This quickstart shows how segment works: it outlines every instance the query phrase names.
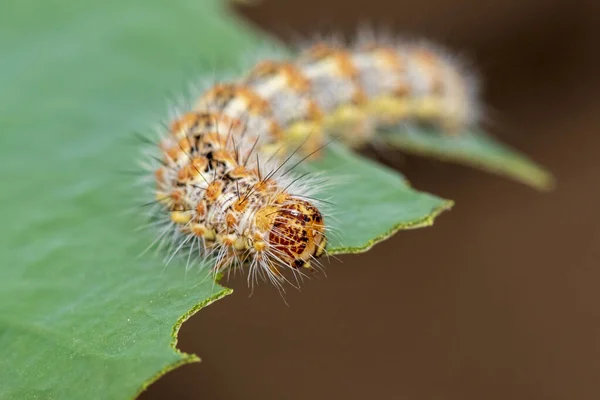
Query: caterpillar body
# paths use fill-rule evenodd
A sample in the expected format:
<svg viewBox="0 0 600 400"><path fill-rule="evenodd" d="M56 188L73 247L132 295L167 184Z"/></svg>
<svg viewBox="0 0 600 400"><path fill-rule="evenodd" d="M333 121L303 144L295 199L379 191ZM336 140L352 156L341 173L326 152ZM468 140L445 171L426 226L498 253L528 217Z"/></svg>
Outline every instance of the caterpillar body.
<svg viewBox="0 0 600 400"><path fill-rule="evenodd" d="M162 238L172 233L175 240L175 252L189 244L190 256L196 247L201 257L214 257L214 273L249 265L249 282L260 276L279 286L285 281L284 270L300 273L317 265L317 259L325 253L327 226L318 200L311 196L313 184L292 171L298 159L317 156L328 137L336 137L354 147L371 140L379 128L413 120L436 124L449 134L474 123L477 117L475 86L452 58L429 45L403 44L364 39L350 48L321 42L305 50L295 60L261 61L239 80L215 85L201 95L191 110L180 115L170 123L169 130L160 143L159 165L154 170L157 213L163 224Z"/></svg>

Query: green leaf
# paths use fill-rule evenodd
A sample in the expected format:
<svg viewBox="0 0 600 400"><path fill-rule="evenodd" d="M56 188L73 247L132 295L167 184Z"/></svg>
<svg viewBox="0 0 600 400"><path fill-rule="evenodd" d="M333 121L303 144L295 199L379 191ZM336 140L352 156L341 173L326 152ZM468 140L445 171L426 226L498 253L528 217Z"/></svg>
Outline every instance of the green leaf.
<svg viewBox="0 0 600 400"><path fill-rule="evenodd" d="M141 254L157 233L138 229L145 221L142 209L134 206L148 201L134 176L120 172L134 169L141 145L132 140L133 132L146 130L161 119L169 93L178 93L193 75L224 70L238 62L239 54L258 48L261 39L223 11L216 0L106 0L102 1L52 0L35 3L13 0L0 16L0 50L4 58L0 65L1 161L0 176L5 185L0 193L0 253L2 257L0 277L0 399L127 399L136 395L164 372L199 358L175 350L177 332L182 322L202 307L232 292L208 279L205 267L185 271L185 260L176 259L166 268L162 259L166 252ZM340 236L332 236L332 252L363 250L399 229L429 225L436 214L450 206L450 202L410 189L401 176L334 146L317 166L330 172L332 181L349 181L326 193L341 211L331 223Z"/></svg>
<svg viewBox="0 0 600 400"><path fill-rule="evenodd" d="M471 131L461 132L452 136L426 130L421 130L412 128L385 132L382 139L389 145L405 151L419 155L431 156L439 159L461 163L511 178L540 190L551 190L554 186L554 179L550 173L517 151L503 144L481 131Z"/></svg>
<svg viewBox="0 0 600 400"><path fill-rule="evenodd" d="M389 237L400 229L412 229L431 225L438 214L452 207L453 202L411 189L407 181L398 173L352 153L340 145L330 144L327 155L324 159L310 165L311 169L327 172L334 185L323 194L335 205L336 218L333 222L333 228L343 235L332 235L329 252L333 254L344 253L355 253L367 250L376 243ZM340 183L335 185L337 179Z"/></svg>

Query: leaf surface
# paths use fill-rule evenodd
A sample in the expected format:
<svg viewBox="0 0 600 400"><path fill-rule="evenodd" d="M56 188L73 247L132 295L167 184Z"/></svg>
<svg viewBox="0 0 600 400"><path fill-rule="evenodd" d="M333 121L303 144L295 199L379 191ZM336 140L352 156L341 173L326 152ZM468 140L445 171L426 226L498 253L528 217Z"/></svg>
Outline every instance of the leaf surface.
<svg viewBox="0 0 600 400"><path fill-rule="evenodd" d="M412 128L390 131L383 133L383 140L392 147L414 154L428 156L442 160L455 162L478 168L485 171L505 176L540 190L551 190L555 185L554 179L549 172L519 152L500 142L482 131L471 131L461 132L453 136L441 134L437 132Z"/></svg>

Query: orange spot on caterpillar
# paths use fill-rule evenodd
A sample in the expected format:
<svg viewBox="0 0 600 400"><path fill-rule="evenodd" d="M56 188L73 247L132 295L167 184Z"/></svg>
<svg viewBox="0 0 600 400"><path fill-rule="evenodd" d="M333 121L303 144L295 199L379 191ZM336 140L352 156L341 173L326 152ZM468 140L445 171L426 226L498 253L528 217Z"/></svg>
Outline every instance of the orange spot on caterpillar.
<svg viewBox="0 0 600 400"><path fill-rule="evenodd" d="M283 77L287 83L288 87L295 91L302 92L306 92L310 90L310 82L303 74L300 69L291 63L287 62L281 62L265 61L258 64L251 72L248 77L248 80L271 77L279 75Z"/></svg>
<svg viewBox="0 0 600 400"><path fill-rule="evenodd" d="M205 218L207 212L207 208L206 201L204 200L200 200L196 205L196 209L195 207L196 213L196 217L201 220Z"/></svg>
<svg viewBox="0 0 600 400"><path fill-rule="evenodd" d="M208 166L208 160L204 157L194 157L190 162L178 170L177 176L179 183L184 183L193 181L199 179L197 178L206 179L203 177L203 173Z"/></svg>
<svg viewBox="0 0 600 400"><path fill-rule="evenodd" d="M225 184L223 181L219 180L215 180L209 184L205 191L205 198L208 203L212 203L216 202L216 201L222 193Z"/></svg>

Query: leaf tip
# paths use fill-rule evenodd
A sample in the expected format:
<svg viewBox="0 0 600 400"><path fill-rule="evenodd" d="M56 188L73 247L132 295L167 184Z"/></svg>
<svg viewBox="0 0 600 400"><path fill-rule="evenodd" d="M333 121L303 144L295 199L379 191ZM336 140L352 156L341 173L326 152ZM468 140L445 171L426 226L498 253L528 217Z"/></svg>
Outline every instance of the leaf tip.
<svg viewBox="0 0 600 400"><path fill-rule="evenodd" d="M426 216L410 221L400 223L394 226L389 230L380 235L373 238L362 245L348 246L342 246L331 249L327 252L332 255L341 254L356 254L365 252L371 249L375 245L389 238L401 230L408 230L431 226L435 220L442 212L450 210L455 204L453 200L441 199L440 204L433 208L431 210Z"/></svg>

